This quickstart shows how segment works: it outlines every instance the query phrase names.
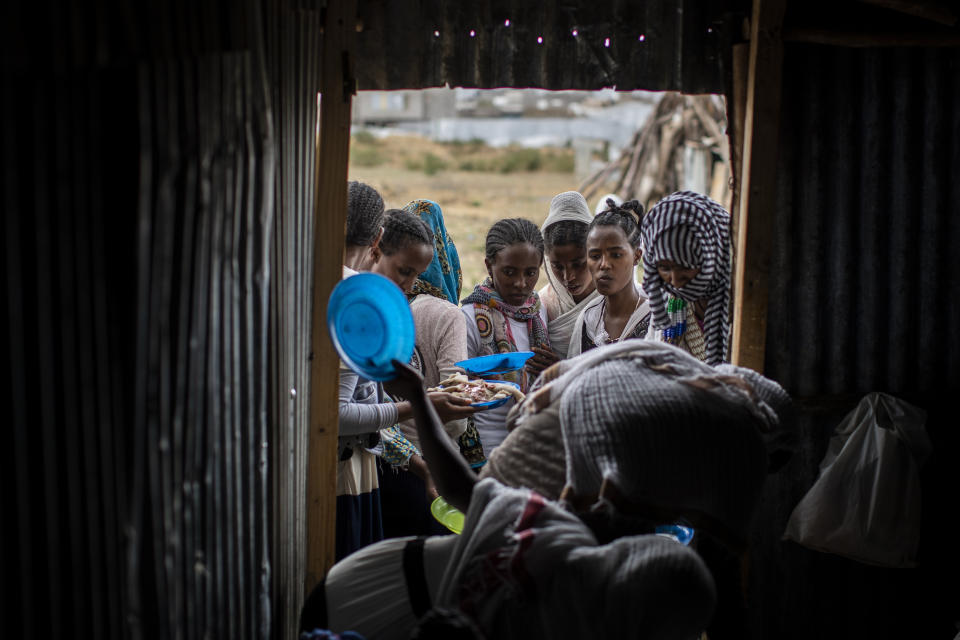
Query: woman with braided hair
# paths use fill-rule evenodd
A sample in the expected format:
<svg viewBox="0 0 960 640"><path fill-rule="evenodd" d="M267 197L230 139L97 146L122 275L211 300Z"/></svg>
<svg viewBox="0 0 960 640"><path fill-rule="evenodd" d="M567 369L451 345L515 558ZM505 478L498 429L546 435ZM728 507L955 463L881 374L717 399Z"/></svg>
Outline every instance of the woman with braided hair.
<svg viewBox="0 0 960 640"><path fill-rule="evenodd" d="M415 329L415 347L411 364L423 377L428 387L436 387L442 380L461 371L455 364L467 357L465 325L458 306L446 298L448 289L456 302L460 275L456 249L445 232L441 210L435 202L419 200L409 204L402 210L389 210L385 216L383 237L380 243L381 256L372 270L393 280L407 293ZM430 515L429 504L438 495L419 450L419 439L412 418L399 423L399 429L412 449L399 459L388 460L392 465L380 465L379 472L384 533L386 537L443 533L445 529ZM443 425L453 443L466 430L466 419L455 419ZM385 442L385 450L393 442Z"/></svg>
<svg viewBox="0 0 960 640"><path fill-rule="evenodd" d="M590 223L586 242L588 267L600 296L585 307L578 318L568 344L568 356L572 357L596 347L629 339L642 339L647 332L650 321L650 310L646 297L637 285L634 276L634 269L643 256L640 245L640 221L643 216L643 208L636 200L619 204L608 198L607 209L598 214Z"/></svg>
<svg viewBox="0 0 960 640"><path fill-rule="evenodd" d="M395 402L384 392L382 384L362 378L341 363L339 389L339 420L336 535L336 558L342 558L360 548L383 538L385 521L376 461L377 456L391 465L413 468L423 481L422 495L432 483L417 447L404 437L397 424L412 417L412 407L408 401ZM418 217L399 210L391 210L380 215L376 243L362 253L374 271L388 278L408 294L417 277L429 264L433 257L433 235ZM429 399L440 416L446 421L464 418L474 412L466 400L447 393L429 393ZM360 217L361 222L370 220Z"/></svg>
<svg viewBox="0 0 960 640"><path fill-rule="evenodd" d="M541 233L533 222L521 218L502 219L492 226L486 237L484 261L489 275L463 302L462 311L466 319L468 357L475 357L492 354L540 349L550 351L550 342L547 330L547 313L534 289L543 259L544 245ZM476 414L474 419L484 454L488 455L506 436L506 415L514 404L513 399L501 407ZM524 369L501 375L502 379L516 382L524 392L546 364L532 358Z"/></svg>
<svg viewBox="0 0 960 640"><path fill-rule="evenodd" d="M383 233L384 204L381 195L372 187L362 182L350 181L348 187L344 265L345 264L344 276L369 269L379 256L379 243Z"/></svg>
<svg viewBox="0 0 960 640"><path fill-rule="evenodd" d="M660 200L644 218L641 232L645 249L643 287L649 297L653 318L647 338L674 344L708 364L716 365L727 361L731 268L730 215L719 204L707 197L693 192L685 191L674 193Z"/></svg>

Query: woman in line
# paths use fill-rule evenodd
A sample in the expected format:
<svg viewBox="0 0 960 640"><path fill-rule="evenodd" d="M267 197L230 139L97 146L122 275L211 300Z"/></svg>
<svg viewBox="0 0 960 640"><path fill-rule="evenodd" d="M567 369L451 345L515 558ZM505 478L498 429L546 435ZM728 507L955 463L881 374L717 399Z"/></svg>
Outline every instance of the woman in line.
<svg viewBox="0 0 960 640"><path fill-rule="evenodd" d="M586 248L586 239L588 228L593 219L585 199L579 192L571 191L556 195L551 201L549 213L541 228L544 240L547 283L539 292L541 302L547 310L549 338L553 351L561 359L566 357L571 335L579 315L587 304L599 296L587 265ZM538 353L546 365L552 364L557 358L548 353Z"/></svg>
<svg viewBox="0 0 960 640"><path fill-rule="evenodd" d="M462 311L466 319L468 357L538 349L549 352L550 344L547 328L547 315L534 288L538 279L544 251L543 237L534 223L522 218L503 219L493 225L486 236L485 260L488 276L463 302ZM475 415L474 419L485 456L489 456L506 436L506 416L515 401L511 400L504 405ZM544 365L529 362L522 370L501 375L501 379L516 382L524 392Z"/></svg>
<svg viewBox="0 0 960 640"><path fill-rule="evenodd" d="M378 245L383 233L384 204L381 196L372 186L352 180L348 185L346 224L346 235L344 259L344 277L360 271L366 271L374 264L378 256Z"/></svg>
<svg viewBox="0 0 960 640"><path fill-rule="evenodd" d="M413 402L421 441L442 495L467 514L462 535L388 540L364 550L335 565L306 602L301 623L307 628L354 629L376 638L405 638L418 619L432 608L451 608L467 615L490 638L535 640L539 638L594 637L693 638L708 624L716 598L712 576L696 552L672 540L649 534L657 524L685 518L697 528L697 536L714 534L734 545L744 543L761 493L765 461L763 434L776 428L778 410L788 399L778 385L759 376L744 377L735 370L717 371L669 345L632 341L608 347L612 355L584 368L573 360L562 405L562 439L573 453L567 472L569 502L557 504L529 490L509 488L493 479L478 480L451 447L412 370L397 362L398 377L390 388ZM710 446L690 447L689 441L702 441ZM678 479L675 469L693 469Z"/></svg>
<svg viewBox="0 0 960 640"><path fill-rule="evenodd" d="M643 287L649 297L653 318L647 339L673 343L702 361L713 365L728 361L729 317L731 270L730 216L720 205L708 197L693 192L685 191L672 194L659 201L644 218L642 232L645 251Z"/></svg>
<svg viewBox="0 0 960 640"><path fill-rule="evenodd" d="M383 238L380 243L382 256L372 270L393 279L408 295L415 328L415 349L411 364L423 377L427 387L436 387L440 381L460 371L454 364L466 358L466 330L461 313L455 302L459 299L460 269L458 254L446 231L440 207L430 200L415 200L404 207L403 211L390 211L386 217ZM391 457L392 465L380 465L379 472L384 532L386 537L445 533L445 529L431 516L429 507L437 492L419 450L419 442L413 419L400 422L399 429L412 447L405 457ZM466 428L466 418L446 422L444 428L454 443ZM424 257L429 249L432 257L425 270L414 271L420 264L412 264L420 251ZM411 275L416 279L410 284Z"/></svg>
<svg viewBox="0 0 960 640"><path fill-rule="evenodd" d="M429 476L417 450L394 425L413 416L410 402L393 402L384 392L381 384L363 378L340 363L336 547L336 558L341 558L362 547L383 538L383 526L376 458L379 454L394 464L412 464L425 476ZM357 266L369 265L378 269L406 292L411 288L418 274L427 267L433 256L433 236L418 218L397 210L378 212L370 192L377 193L364 184L351 189L351 194L361 194L361 199L348 198L348 204L355 206L347 221L360 226L366 237L374 237L372 230L377 228L373 245L354 245L367 248L358 253L363 258L353 262ZM446 393L432 393L429 398L446 421L465 417L474 412L467 401ZM405 241L405 232L397 228L404 220L396 218L397 212L420 226L412 229L421 241ZM359 236L357 230L348 227L347 238ZM392 229L389 238L384 232L385 225ZM386 255L381 242L387 238Z"/></svg>
<svg viewBox="0 0 960 640"><path fill-rule="evenodd" d="M384 403L382 388L376 383L362 379L341 361L339 365L339 412L335 542L335 555L339 559L360 548L383 538L381 508L376 467L376 448L380 443L379 428L389 426L388 411L368 408ZM351 180L348 184L343 278L349 277L373 264L383 232L384 204L380 195L372 186Z"/></svg>
<svg viewBox="0 0 960 640"><path fill-rule="evenodd" d="M587 264L600 296L585 306L574 327L568 348L568 356L574 356L596 347L629 339L642 338L646 335L650 321L650 310L646 297L637 285L634 276L634 268L642 259L640 225L643 214L642 206L636 201L629 201L618 206L613 200L608 200L608 208L596 216L590 224L587 236Z"/></svg>

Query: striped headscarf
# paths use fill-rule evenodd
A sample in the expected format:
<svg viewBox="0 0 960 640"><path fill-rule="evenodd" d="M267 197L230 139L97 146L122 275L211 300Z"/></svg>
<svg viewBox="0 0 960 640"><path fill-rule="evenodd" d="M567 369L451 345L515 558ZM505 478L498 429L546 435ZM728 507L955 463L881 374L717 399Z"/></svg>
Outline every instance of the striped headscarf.
<svg viewBox="0 0 960 640"><path fill-rule="evenodd" d="M441 207L435 202L423 199L410 201L403 209L419 216L431 229L434 235L434 257L428 267L414 283L412 291L414 295L423 293L444 299L456 305L459 301L462 283L461 267L457 250L445 227Z"/></svg>
<svg viewBox="0 0 960 640"><path fill-rule="evenodd" d="M667 301L672 297L692 303L704 298L707 302L703 325L705 343L704 360L707 364L715 365L726 361L729 332L729 314L731 271L730 215L720 205L708 197L689 191L675 192L661 200L644 217L641 230L644 253L643 259L644 267L643 288L649 299L655 329L663 332L672 329ZM689 268L699 268L699 273L681 289L676 289L662 281L656 266L662 260L669 260ZM677 337L664 335L666 339Z"/></svg>

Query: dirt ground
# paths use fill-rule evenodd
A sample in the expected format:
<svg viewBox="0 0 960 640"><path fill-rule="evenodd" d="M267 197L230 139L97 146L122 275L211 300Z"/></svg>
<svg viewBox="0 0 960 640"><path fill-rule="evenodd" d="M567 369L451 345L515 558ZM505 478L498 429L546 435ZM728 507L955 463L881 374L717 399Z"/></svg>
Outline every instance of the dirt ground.
<svg viewBox="0 0 960 640"><path fill-rule="evenodd" d="M500 170L491 171L463 170L457 169L458 157L466 157L469 151L416 138L390 138L376 142L380 159L387 158L371 167L368 158L357 162L352 152L349 178L369 183L380 191L388 208L400 208L410 201L419 198L433 200L441 206L448 231L453 238L459 252L463 274L463 297L486 275L483 261L485 233L496 220L508 217L525 217L539 225L546 217L552 197L558 193L578 188L573 171L517 170L507 173ZM431 153L448 167L430 174L418 164L417 156L424 157ZM485 158L499 154L510 154L509 150L494 150L483 148ZM546 283L542 270L538 287ZM352 151L365 147L355 141ZM559 153L569 150L555 150Z"/></svg>

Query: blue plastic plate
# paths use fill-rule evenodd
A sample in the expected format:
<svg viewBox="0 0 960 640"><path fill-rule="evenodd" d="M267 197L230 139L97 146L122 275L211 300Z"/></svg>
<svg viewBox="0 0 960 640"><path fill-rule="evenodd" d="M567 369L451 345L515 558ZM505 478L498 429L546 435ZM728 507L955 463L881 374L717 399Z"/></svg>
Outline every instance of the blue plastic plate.
<svg viewBox="0 0 960 640"><path fill-rule="evenodd" d="M385 277L371 273L361 273L349 277L339 282L332 292L327 306L327 325L335 348L346 365L365 379L378 381L391 380L395 375L392 360L409 362L413 353L415 336L413 319L406 299L399 287Z"/></svg>
<svg viewBox="0 0 960 640"><path fill-rule="evenodd" d="M454 364L469 373L480 376L499 374L517 370L523 367L527 360L536 355L531 351L519 351L481 356L457 362Z"/></svg>
<svg viewBox="0 0 960 640"><path fill-rule="evenodd" d="M658 535L674 539L684 545L688 545L694 536L695 530L689 527L677 524L672 524L668 525L657 525L654 532Z"/></svg>
<svg viewBox="0 0 960 640"><path fill-rule="evenodd" d="M506 396L506 397L479 403L473 403L469 406L475 407L489 409L501 406L507 403L513 396ZM519 385L510 381L496 381L497 383L510 385L520 389Z"/></svg>

